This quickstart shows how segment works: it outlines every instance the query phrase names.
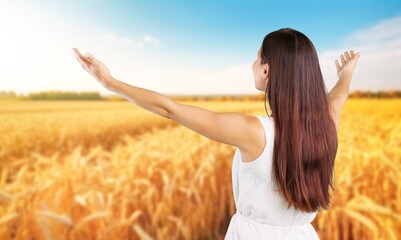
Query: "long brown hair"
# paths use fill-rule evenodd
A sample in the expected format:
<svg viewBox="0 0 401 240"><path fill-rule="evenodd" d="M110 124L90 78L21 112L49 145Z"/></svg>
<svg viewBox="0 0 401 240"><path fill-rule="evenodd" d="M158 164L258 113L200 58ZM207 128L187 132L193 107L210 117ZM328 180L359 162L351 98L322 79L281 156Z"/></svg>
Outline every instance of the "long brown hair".
<svg viewBox="0 0 401 240"><path fill-rule="evenodd" d="M293 204L295 208L305 212L314 212L321 208L328 209L330 204L330 187L334 192L333 179L334 162L337 152L338 142L336 128L330 114L330 105L327 98L327 92L322 75L316 50L312 42L301 32L288 28L284 28L270 33L263 39L261 54L263 64L268 63L269 67L269 78L265 92L265 109L267 96L274 121L275 130L272 174L280 190L287 201L289 207Z"/></svg>

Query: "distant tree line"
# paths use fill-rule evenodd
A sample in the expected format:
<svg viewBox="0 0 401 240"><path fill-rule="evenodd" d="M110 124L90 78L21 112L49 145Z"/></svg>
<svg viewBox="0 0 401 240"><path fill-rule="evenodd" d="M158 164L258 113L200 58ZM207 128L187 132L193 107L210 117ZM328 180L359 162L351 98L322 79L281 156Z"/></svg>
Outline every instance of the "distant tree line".
<svg viewBox="0 0 401 240"><path fill-rule="evenodd" d="M349 98L400 98L401 96L401 91L395 90L390 90L388 91L379 91L375 92L367 91L354 91L350 93Z"/></svg>
<svg viewBox="0 0 401 240"><path fill-rule="evenodd" d="M102 96L97 92L83 92L61 91L47 91L32 93L25 95L19 95L12 91L0 91L0 99L10 99L33 100L95 100L118 101L125 101L126 99L119 96ZM255 95L227 95L205 96L168 96L173 99L179 101L196 101L200 100L205 101L262 101L266 98L264 94L259 94ZM377 98L381 99L386 98L401 98L401 90L392 90L388 91L379 91L375 92L367 91L354 91L350 93L349 98Z"/></svg>
<svg viewBox="0 0 401 240"><path fill-rule="evenodd" d="M30 93L26 95L20 94L22 95L18 95L13 91L0 91L0 99L9 99L32 100L102 100L102 99L101 95L97 92L82 92L62 91L47 91L32 93Z"/></svg>
<svg viewBox="0 0 401 240"><path fill-rule="evenodd" d="M0 99L9 99L16 98L19 96L13 91L0 91Z"/></svg>
<svg viewBox="0 0 401 240"><path fill-rule="evenodd" d="M44 91L46 92L30 93L25 97L25 99L32 100L102 100L102 98L98 92L78 92L58 91Z"/></svg>

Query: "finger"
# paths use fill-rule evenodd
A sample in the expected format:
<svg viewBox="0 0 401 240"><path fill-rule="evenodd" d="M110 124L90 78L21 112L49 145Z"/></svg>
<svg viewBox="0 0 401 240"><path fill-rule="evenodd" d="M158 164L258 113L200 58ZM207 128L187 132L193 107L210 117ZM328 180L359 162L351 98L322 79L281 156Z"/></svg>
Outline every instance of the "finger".
<svg viewBox="0 0 401 240"><path fill-rule="evenodd" d="M84 61L77 55L76 56L76 57L82 67L87 71L89 71L89 65L91 65L91 64Z"/></svg>
<svg viewBox="0 0 401 240"><path fill-rule="evenodd" d="M347 62L348 61L350 60L350 56L348 52L345 52L345 56Z"/></svg>
<svg viewBox="0 0 401 240"><path fill-rule="evenodd" d="M338 60L335 60L335 64L338 72L340 70L340 66Z"/></svg>
<svg viewBox="0 0 401 240"><path fill-rule="evenodd" d="M76 56L78 60L85 69L85 70L89 70L91 65L92 66L95 65L86 58L81 55L83 54L79 55L81 56L77 55Z"/></svg>
<svg viewBox="0 0 401 240"><path fill-rule="evenodd" d="M77 57L80 64L84 70L89 71L89 69L87 65L83 62L82 61L82 60Z"/></svg>
<svg viewBox="0 0 401 240"><path fill-rule="evenodd" d="M342 64L343 65L346 63L343 55L340 56Z"/></svg>
<svg viewBox="0 0 401 240"><path fill-rule="evenodd" d="M82 54L80 53L78 49L74 48L73 49L76 55L80 57L80 58L84 58Z"/></svg>
<svg viewBox="0 0 401 240"><path fill-rule="evenodd" d="M79 55L79 53L77 54L75 54L75 56L80 63L80 64L84 66L84 65L88 65L87 64Z"/></svg>
<svg viewBox="0 0 401 240"><path fill-rule="evenodd" d="M97 61L99 61L89 53L87 53L89 52L85 53L85 55L87 58L93 65L97 65Z"/></svg>
<svg viewBox="0 0 401 240"><path fill-rule="evenodd" d="M84 56L75 48L74 47L74 51L79 58L87 65L91 64L92 63L88 58Z"/></svg>
<svg viewBox="0 0 401 240"><path fill-rule="evenodd" d="M77 54L76 55L76 56L78 60L86 65L90 65L91 63L89 60L84 57L79 53Z"/></svg>
<svg viewBox="0 0 401 240"><path fill-rule="evenodd" d="M88 72L88 73L94 77L93 73L95 66L93 63L88 60L89 59L85 57L75 48L73 48L76 57L83 69Z"/></svg>
<svg viewBox="0 0 401 240"><path fill-rule="evenodd" d="M350 52L351 56L352 59L354 56L354 51L352 49Z"/></svg>

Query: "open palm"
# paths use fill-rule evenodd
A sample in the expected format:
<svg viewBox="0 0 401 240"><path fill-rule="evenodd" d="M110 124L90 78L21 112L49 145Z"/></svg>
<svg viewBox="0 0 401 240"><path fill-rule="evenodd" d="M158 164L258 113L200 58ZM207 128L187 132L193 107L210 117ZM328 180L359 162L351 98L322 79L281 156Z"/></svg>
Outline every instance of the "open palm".
<svg viewBox="0 0 401 240"><path fill-rule="evenodd" d="M74 51L78 61L79 61L82 67L93 77L101 83L104 87L109 88L110 85L113 80L113 79L107 67L101 62L90 54L88 53L87 52L86 57L81 54L76 48L73 48L73 52Z"/></svg>
<svg viewBox="0 0 401 240"><path fill-rule="evenodd" d="M337 74L339 78L340 78L345 75L352 75L352 73L356 66L360 56L360 54L359 52L355 54L353 50L351 50L349 54L347 51L342 55L340 56L341 62L341 67L340 65L338 61L339 60L335 60L335 64L337 69ZM344 56L345 54L345 58Z"/></svg>

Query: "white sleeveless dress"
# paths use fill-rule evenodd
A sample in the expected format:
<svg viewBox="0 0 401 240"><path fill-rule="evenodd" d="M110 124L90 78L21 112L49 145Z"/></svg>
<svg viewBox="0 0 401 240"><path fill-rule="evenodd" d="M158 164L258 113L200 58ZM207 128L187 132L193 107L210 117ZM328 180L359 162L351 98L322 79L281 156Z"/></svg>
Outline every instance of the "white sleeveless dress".
<svg viewBox="0 0 401 240"><path fill-rule="evenodd" d="M272 167L272 157L274 138L274 122L272 117L266 116L257 116L264 128L266 139L266 145L261 155L255 161L247 163L242 161L241 153L237 147L232 164L232 186L236 209L236 213L232 216L224 240L256 240L260 239L267 240L282 240L286 239L291 240L320 240L311 222L315 219L317 212L309 213L304 213L296 209L292 205L288 210L286 200L272 189L278 189L273 180L271 171Z"/></svg>

